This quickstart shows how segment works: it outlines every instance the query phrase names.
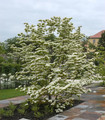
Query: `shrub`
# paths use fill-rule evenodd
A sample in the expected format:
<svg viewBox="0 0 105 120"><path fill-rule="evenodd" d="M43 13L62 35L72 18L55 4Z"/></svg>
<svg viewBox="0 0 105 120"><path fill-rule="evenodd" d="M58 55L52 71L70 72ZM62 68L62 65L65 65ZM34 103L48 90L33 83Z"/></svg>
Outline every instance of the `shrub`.
<svg viewBox="0 0 105 120"><path fill-rule="evenodd" d="M1 108L3 109L0 109L0 116L3 117L10 117L14 115L14 112L16 108L16 106L11 103L10 104L6 109Z"/></svg>
<svg viewBox="0 0 105 120"><path fill-rule="evenodd" d="M99 79L99 76L95 74L95 66L93 62L93 59L87 59L86 57L87 53L83 51L82 53L83 49L81 45L81 39L84 35L80 33L80 28L79 26L76 30L73 25L73 24L70 20L72 19L70 18L65 18L61 19L60 17L52 17L54 18L43 20L39 20L39 22L36 27L33 25L30 26L28 23L25 23L25 30L26 34L21 33L19 36L18 40L20 45L19 47L13 45L12 48L14 50L14 54L18 56L19 55L22 62L22 69L21 71L16 73L16 76L18 80L26 80L31 81L31 85L29 87L25 87L25 86L20 90L26 91L29 96L30 94L30 98L31 104L37 104L46 103L51 105L52 107L55 106L54 109L57 112L62 112L65 107L65 106L70 105L72 100L74 99L73 95L79 96L83 93L88 91L83 86L88 84L92 82L94 80ZM33 108L33 110L38 112L38 108L36 108L37 106ZM41 116L40 112L35 114L37 116ZM54 34L54 37L52 37L52 34Z"/></svg>

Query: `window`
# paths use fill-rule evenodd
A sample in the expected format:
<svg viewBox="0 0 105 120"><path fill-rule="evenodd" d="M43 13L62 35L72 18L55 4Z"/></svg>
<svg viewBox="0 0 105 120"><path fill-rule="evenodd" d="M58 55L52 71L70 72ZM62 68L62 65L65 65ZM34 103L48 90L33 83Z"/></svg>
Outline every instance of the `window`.
<svg viewBox="0 0 105 120"><path fill-rule="evenodd" d="M93 44L95 44L96 40L93 40Z"/></svg>

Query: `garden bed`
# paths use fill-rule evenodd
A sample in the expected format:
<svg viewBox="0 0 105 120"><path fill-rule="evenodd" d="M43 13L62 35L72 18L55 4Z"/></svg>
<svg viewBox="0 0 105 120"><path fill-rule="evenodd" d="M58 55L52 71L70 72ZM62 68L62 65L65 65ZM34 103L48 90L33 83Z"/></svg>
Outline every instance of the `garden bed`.
<svg viewBox="0 0 105 120"><path fill-rule="evenodd" d="M50 110L50 113L48 109L48 112L46 108L46 111L44 107L43 104L38 112L40 112L39 115L40 117L35 117L33 112L30 108L30 106L27 110L27 112L24 112L24 109L23 112L20 106L21 105L17 105L15 106L11 104L10 106L5 108L6 109L4 110L9 111L8 113L8 115L6 116L2 116L1 119L2 120L20 120L18 119L25 118L31 120L45 120L57 114L55 112L51 112ZM73 106L67 106L65 110L67 110L83 102L83 101L78 100L74 100ZM12 109L15 109L13 115L10 109L10 111L9 110L9 108ZM41 116L40 115L42 109L44 109L44 113L42 110L43 113L43 116ZM3 113L6 115L6 113L7 112ZM20 109L20 113L19 110L18 109Z"/></svg>

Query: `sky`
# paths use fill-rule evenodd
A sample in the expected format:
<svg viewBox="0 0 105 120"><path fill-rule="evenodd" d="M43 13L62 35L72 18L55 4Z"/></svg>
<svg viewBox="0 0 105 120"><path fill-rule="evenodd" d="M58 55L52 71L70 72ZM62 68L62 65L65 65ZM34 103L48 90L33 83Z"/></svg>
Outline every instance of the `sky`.
<svg viewBox="0 0 105 120"><path fill-rule="evenodd" d="M66 17L70 18L72 17L73 18L71 21L77 29L78 26L82 26L81 31L83 33L87 36L89 36L93 35L98 32L102 30L105 30L105 0L0 0L0 42L2 42L10 38L16 37L18 33L24 32L24 23L34 24L35 25L37 24L39 19L48 19L54 16L57 16L62 18Z"/></svg>

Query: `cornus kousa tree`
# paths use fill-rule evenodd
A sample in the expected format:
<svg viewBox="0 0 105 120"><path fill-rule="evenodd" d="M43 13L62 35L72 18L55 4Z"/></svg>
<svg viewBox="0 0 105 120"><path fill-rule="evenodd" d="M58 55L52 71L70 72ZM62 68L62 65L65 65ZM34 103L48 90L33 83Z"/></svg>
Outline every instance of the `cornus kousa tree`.
<svg viewBox="0 0 105 120"><path fill-rule="evenodd" d="M60 17L54 17L50 19L40 20L37 26L31 25L31 26L27 23L25 23L25 34L21 33L18 38L19 44L18 46L12 46L15 55L20 58L22 65L22 69L21 71L16 73L17 79L20 80L29 80L31 85L27 87L25 86L21 88L22 90L27 92L27 94L31 96L30 97L31 104L36 104L47 103L54 107L56 112L62 112L66 105L70 105L74 95L79 96L83 93L87 91L83 86L92 82L93 80L98 79L97 75L95 75L95 66L92 61L93 60L87 60L86 57L86 53L82 52L83 48L81 46L81 41L80 41L83 36L84 35L80 33L80 28L79 26L76 30L74 27L72 21L71 23L71 18L65 18L61 19Z"/></svg>

